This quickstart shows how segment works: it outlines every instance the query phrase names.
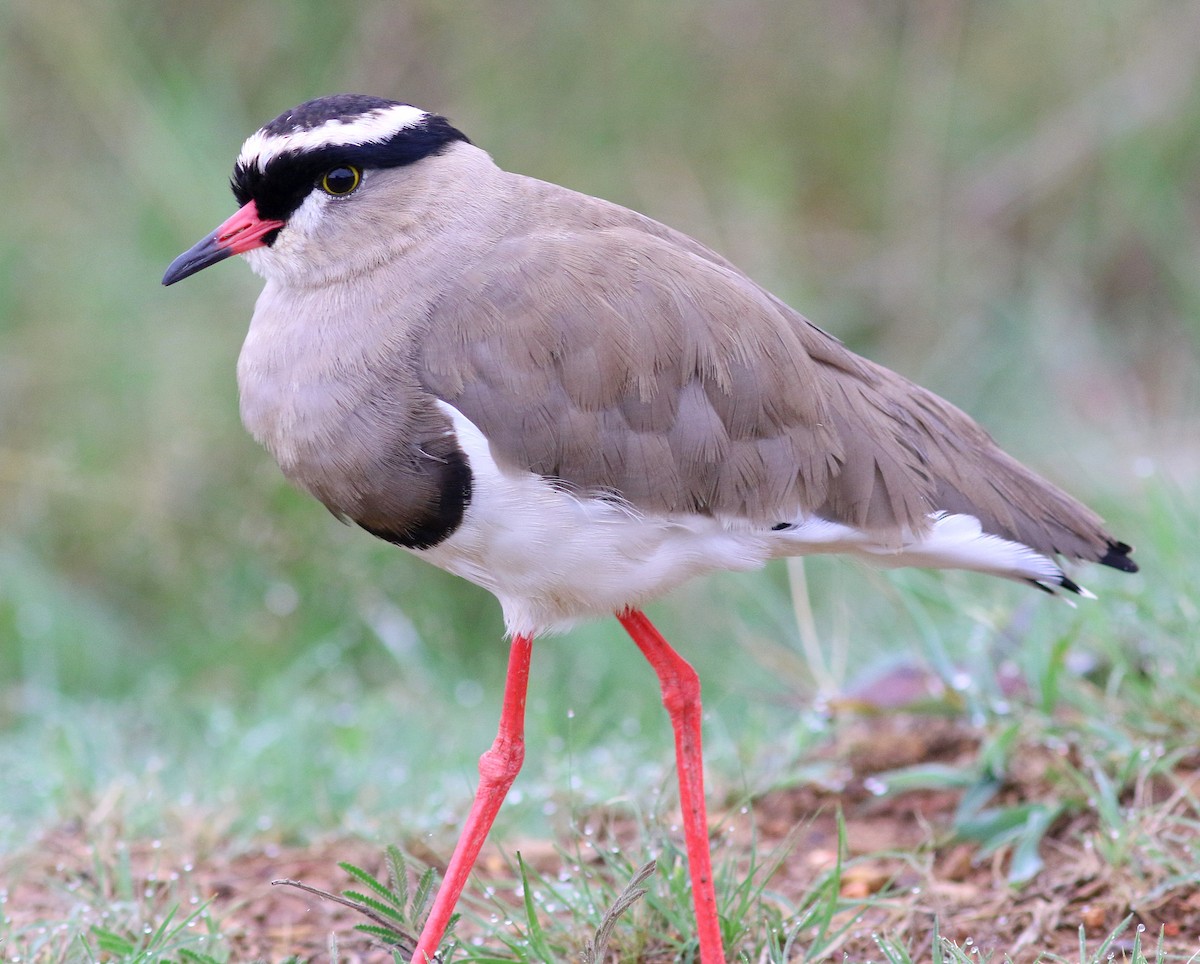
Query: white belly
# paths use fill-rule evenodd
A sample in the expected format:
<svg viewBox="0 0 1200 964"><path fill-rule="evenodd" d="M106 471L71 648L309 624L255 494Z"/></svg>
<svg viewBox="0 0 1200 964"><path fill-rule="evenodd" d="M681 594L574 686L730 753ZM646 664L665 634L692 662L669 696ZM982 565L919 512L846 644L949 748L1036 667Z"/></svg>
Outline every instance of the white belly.
<svg viewBox="0 0 1200 964"><path fill-rule="evenodd" d="M453 420L458 442L469 458L473 476L472 495L462 523L452 536L433 548L417 552L422 558L488 589L500 599L508 632L538 633L565 629L580 619L611 614L630 606L636 607L695 576L720 569L745 570L761 566L772 554L765 532L736 531L712 517L646 516L616 500L578 496L531 473L503 468L496 463L480 430L456 409L443 403L442 407Z"/></svg>
<svg viewBox="0 0 1200 964"><path fill-rule="evenodd" d="M565 629L579 620L638 607L695 576L719 570L752 570L777 557L822 553L847 553L878 565L965 568L1055 586L1063 571L1052 561L1025 546L982 533L972 516L933 514L929 531L890 539L887 544L862 531L815 517L793 519L785 530L737 519L692 515L656 515L641 513L618 500L575 494L536 475L498 465L481 431L452 405L438 403L453 421L458 443L467 454L473 475L472 496L460 527L442 543L416 554L491 591L501 602L508 632L535 634Z"/></svg>

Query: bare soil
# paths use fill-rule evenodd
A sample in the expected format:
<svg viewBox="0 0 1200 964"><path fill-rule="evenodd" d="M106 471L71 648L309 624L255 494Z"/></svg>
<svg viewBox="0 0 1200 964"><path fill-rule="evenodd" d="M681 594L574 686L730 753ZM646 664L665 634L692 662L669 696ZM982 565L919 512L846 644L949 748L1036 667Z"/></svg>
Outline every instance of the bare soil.
<svg viewBox="0 0 1200 964"><path fill-rule="evenodd" d="M923 791L880 797L869 792L871 774L917 763L959 763L976 757L977 735L959 721L888 713L849 725L828 753L845 764L846 781L838 792L806 785L775 790L728 813L714 812L713 829L720 848L756 847L764 854L788 844L787 857L769 886L788 900L798 901L837 858L837 813L844 817L849 854L840 883L845 899L871 899L847 914L854 919L832 959L858 961L881 958L874 932L912 947L916 961L928 955L936 916L942 936L1000 960L1033 961L1050 952L1079 961L1080 927L1087 933L1089 953L1129 914L1147 928L1142 941L1152 949L1161 931L1165 949L1185 960L1200 948L1200 892L1173 882L1154 868L1173 865L1158 858L1175 848L1181 861L1197 851L1197 840L1192 836L1195 772L1181 770L1170 782L1131 789L1128 804L1144 816L1143 846L1162 848L1153 860L1135 850L1115 865L1098 854L1096 817L1083 805L1054 824L1040 848L1046 866L1032 882L1016 888L1006 882L1010 854L1005 848L981 860L977 845L953 839L951 830L959 793ZM89 822L90 829L66 825L0 863L0 880L7 882L10 932L79 916L81 906L132 899L161 908L189 893L211 901L211 913L238 961L327 960L333 932L343 962L391 962L391 952L352 928L364 919L341 904L271 882L287 877L336 894L353 884L337 862L348 861L386 878L380 845L358 839L333 839L300 847L277 844L235 852L197 831L191 840L124 842L116 829ZM1056 765L1055 753L1033 749L1022 756L1003 792L1008 803L1047 795ZM517 849L539 871L554 872L560 857L553 840L502 841L505 853ZM599 813L588 819L619 843L635 833L626 816ZM511 884L510 866L489 847L477 876ZM415 841L398 841L404 849L440 868L447 854L433 853ZM1133 925L1110 948L1119 958L1133 945Z"/></svg>

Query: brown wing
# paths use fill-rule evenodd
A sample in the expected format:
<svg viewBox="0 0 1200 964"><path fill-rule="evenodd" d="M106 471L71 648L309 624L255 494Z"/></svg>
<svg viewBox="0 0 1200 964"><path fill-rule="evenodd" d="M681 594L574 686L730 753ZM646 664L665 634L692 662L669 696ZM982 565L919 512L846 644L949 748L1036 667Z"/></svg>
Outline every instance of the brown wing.
<svg viewBox="0 0 1200 964"><path fill-rule="evenodd" d="M421 375L427 388L462 411L489 436L496 459L583 490L615 493L641 510L716 513L773 524L810 513L872 531L885 541L926 527L928 513L939 509L976 515L987 530L1047 552L1098 559L1109 544L1097 516L1005 455L969 417L929 392L857 356L695 242L630 213L623 223L606 204L596 222L512 232L479 263L465 267L436 305L422 346Z"/></svg>

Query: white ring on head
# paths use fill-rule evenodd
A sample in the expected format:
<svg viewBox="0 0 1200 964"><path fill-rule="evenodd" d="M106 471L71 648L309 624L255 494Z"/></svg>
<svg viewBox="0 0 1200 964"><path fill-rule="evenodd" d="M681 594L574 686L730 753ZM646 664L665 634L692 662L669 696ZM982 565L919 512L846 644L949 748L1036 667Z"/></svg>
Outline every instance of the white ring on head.
<svg viewBox="0 0 1200 964"><path fill-rule="evenodd" d="M298 153L330 146L354 145L384 142L402 130L420 125L429 113L407 104L397 104L362 113L346 119L333 118L315 127L309 128L294 127L291 131L281 134L266 133L263 128L250 136L244 143L236 161L239 167L256 167L261 171L275 158L285 153Z"/></svg>

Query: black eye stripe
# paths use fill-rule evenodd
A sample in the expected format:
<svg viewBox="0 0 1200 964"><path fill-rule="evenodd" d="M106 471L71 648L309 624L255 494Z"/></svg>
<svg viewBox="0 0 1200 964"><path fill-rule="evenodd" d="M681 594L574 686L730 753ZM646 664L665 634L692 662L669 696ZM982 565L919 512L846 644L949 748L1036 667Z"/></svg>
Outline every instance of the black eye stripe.
<svg viewBox="0 0 1200 964"><path fill-rule="evenodd" d="M238 202L243 205L251 199L255 200L261 217L286 221L314 188L324 173L332 168L346 166L343 153L328 149L301 153L286 153L273 158L263 170L254 165L244 167L239 165L235 170L231 185Z"/></svg>
<svg viewBox="0 0 1200 964"><path fill-rule="evenodd" d="M256 164L235 166L230 186L240 206L255 199L260 217L286 221L318 183L325 173L339 167L355 167L361 170L404 166L438 153L455 141L470 142L444 118L430 114L418 125L401 130L386 141L356 145L333 145L297 152L287 152L272 158L262 170Z"/></svg>

